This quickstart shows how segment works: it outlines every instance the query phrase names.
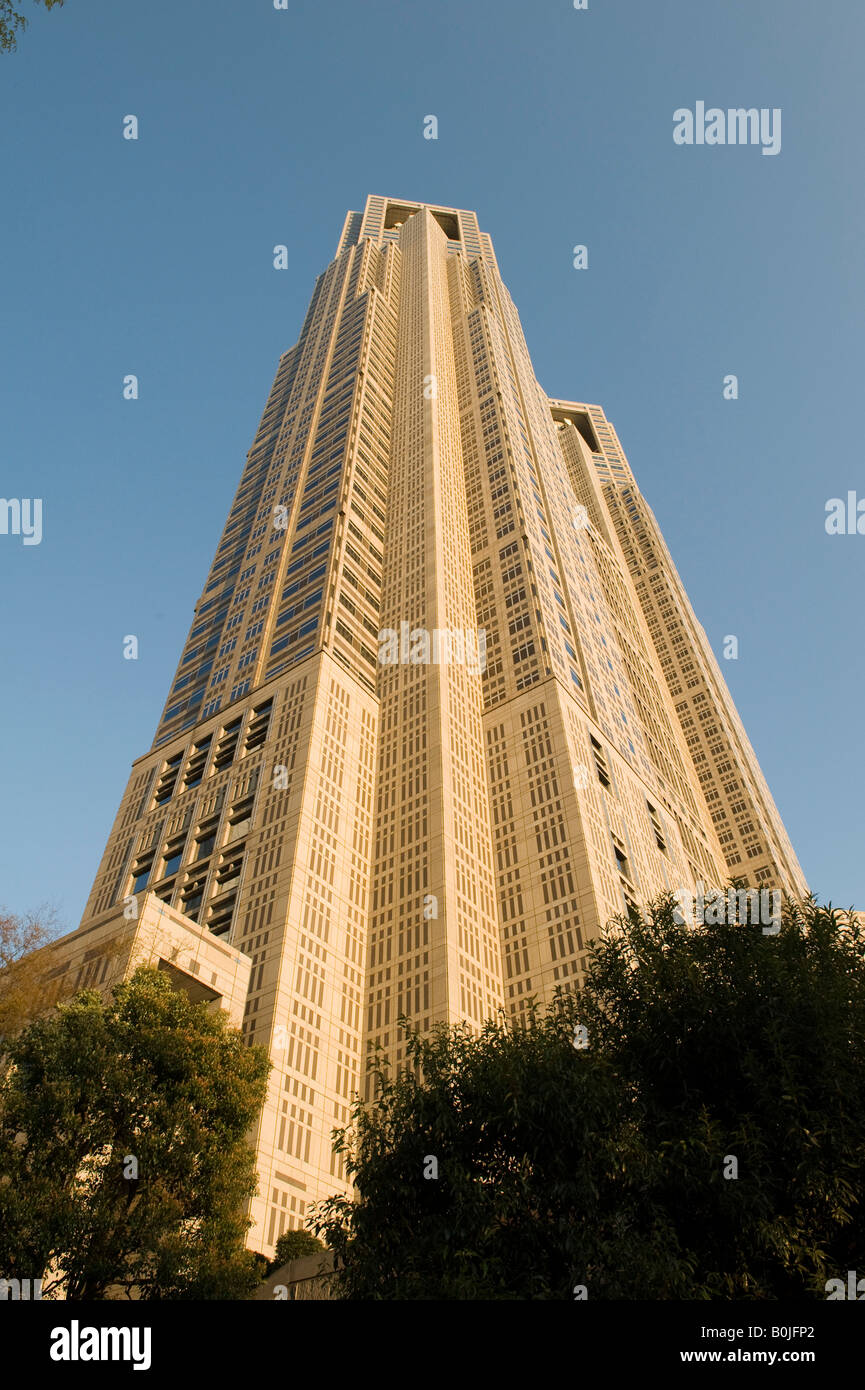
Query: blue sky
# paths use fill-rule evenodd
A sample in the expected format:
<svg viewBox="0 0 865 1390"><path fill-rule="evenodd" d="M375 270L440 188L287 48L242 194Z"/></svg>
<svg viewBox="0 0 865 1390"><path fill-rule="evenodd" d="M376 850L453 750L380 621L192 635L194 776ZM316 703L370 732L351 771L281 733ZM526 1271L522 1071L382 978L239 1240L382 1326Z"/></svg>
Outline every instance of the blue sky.
<svg viewBox="0 0 865 1390"><path fill-rule="evenodd" d="M739 636L739 660L722 662L729 685L811 886L824 901L865 907L858 729L865 658L865 535L826 535L826 500L865 490L859 423L865 271L861 249L865 202L858 145L865 10L858 0L727 0L723 6L684 0L594 0L577 12L571 0L365 3L253 0L72 0L49 13L20 0L31 21L15 54L0 56L3 170L2 496L44 499L42 544L0 534L3 639L0 903L17 912L51 903L65 928L77 925L133 760L147 749L281 351L295 341L316 276L332 257L345 213L373 193L477 209L520 312L539 379L550 395L601 403L613 421L717 655L727 633ZM708 106L782 108L782 151L673 144L673 111ZM141 122L138 141L122 139L122 118L132 112ZM273 270L274 244L291 247L291 270ZM121 399L125 374L139 375L140 400ZM140 659L123 660L124 635L139 636ZM722 399L725 374L739 376L739 400ZM588 270L573 269L572 247L589 247ZM438 116L438 140L423 139L425 115Z"/></svg>

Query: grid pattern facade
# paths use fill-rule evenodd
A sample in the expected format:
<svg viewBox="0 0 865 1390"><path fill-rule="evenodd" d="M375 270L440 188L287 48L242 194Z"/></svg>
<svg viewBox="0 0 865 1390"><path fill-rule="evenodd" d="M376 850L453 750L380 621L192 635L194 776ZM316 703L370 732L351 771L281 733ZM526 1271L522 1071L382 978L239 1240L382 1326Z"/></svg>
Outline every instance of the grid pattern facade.
<svg viewBox="0 0 865 1390"><path fill-rule="evenodd" d="M535 378L516 310L499 274L492 245L472 212L370 196L363 211L348 213L334 260L318 278L298 341L282 357L149 752L135 762L80 929L121 903L148 893L248 958L250 973L242 1027L249 1041L266 1045L274 1066L256 1137L260 1182L250 1243L269 1254L282 1231L303 1224L310 1203L348 1186L330 1137L365 1084L365 1056L374 1045L401 1063L400 1015L423 1027L462 1019L476 1029L501 1006L515 1014L579 978L588 945L611 916L666 889L722 884L733 860L713 804L724 783L705 776L676 687L679 657L699 669L737 779L748 786L792 865L796 862L719 674L691 631L660 641L652 575L658 569L683 612L691 613L659 536L641 523L658 557L652 568L631 523L637 492L611 429L597 408L548 400ZM406 653L418 633L442 636L429 661ZM396 633L398 659L382 659L381 641Z"/></svg>
<svg viewBox="0 0 865 1390"><path fill-rule="evenodd" d="M586 477L594 475L600 495L596 516L611 545L618 542L633 583L698 783L718 836L728 873L796 898L808 895L807 883L705 633L695 615L651 509L640 492L613 427L600 407L553 401L553 413L560 422L563 444L572 459L579 452ZM565 423L570 418L581 421L586 439Z"/></svg>

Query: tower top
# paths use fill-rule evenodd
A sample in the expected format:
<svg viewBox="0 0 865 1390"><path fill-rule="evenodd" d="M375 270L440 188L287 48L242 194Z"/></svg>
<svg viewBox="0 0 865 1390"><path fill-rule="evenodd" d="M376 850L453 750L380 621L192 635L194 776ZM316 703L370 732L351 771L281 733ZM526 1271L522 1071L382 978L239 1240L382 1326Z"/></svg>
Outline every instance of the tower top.
<svg viewBox="0 0 865 1390"><path fill-rule="evenodd" d="M351 211L347 213L337 250L337 255L364 239L371 239L381 246L391 241L398 241L402 224L420 210L425 209L430 212L448 239L449 249L464 251L469 258L481 257L495 268L495 259L489 235L481 232L476 212L469 210L416 201L369 195L363 212Z"/></svg>

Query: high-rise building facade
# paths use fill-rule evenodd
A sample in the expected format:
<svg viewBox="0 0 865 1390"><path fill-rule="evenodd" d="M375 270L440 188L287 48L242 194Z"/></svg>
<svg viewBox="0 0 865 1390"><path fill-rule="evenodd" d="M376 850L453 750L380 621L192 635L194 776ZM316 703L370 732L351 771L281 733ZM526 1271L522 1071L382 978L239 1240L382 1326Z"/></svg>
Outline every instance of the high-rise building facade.
<svg viewBox="0 0 865 1390"><path fill-rule="evenodd" d="M424 1029L443 1019L478 1026L501 1006L514 1014L578 980L588 945L610 917L663 891L724 883L742 845L760 842L753 864L771 885L804 890L802 875L713 657L603 411L547 397L536 381L516 311L473 212L370 196L363 212L348 213L335 258L317 281L298 342L282 357L151 748L134 766L79 932L152 894L251 962L243 1031L273 1059L268 1098L255 1139L261 1180L250 1243L268 1253L282 1230L302 1224L310 1203L348 1185L330 1139L364 1080L366 1049L378 1043L395 1063L404 1056L397 1021L402 1013Z"/></svg>
<svg viewBox="0 0 865 1390"><path fill-rule="evenodd" d="M696 618L651 509L636 484L613 427L599 407L553 402L554 415L563 420L569 410L582 409L591 443L586 466L596 472L605 506L592 513L596 525L609 535L614 532L621 545L701 787L721 844L729 876L746 878L750 884L779 887L785 895L800 898L808 894L807 884L705 633Z"/></svg>

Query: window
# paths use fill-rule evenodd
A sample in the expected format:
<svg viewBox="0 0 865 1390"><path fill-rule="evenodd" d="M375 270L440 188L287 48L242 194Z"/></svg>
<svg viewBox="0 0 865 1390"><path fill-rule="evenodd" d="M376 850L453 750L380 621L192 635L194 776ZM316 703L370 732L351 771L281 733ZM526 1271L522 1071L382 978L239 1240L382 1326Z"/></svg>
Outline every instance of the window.
<svg viewBox="0 0 865 1390"><path fill-rule="evenodd" d="M201 825L195 837L196 849L193 857L196 862L208 857L213 850L216 840L218 821L214 819Z"/></svg>
<svg viewBox="0 0 865 1390"><path fill-rule="evenodd" d="M218 772L233 763L242 720L239 716L223 728L222 734L216 748L213 765L213 771Z"/></svg>
<svg viewBox="0 0 865 1390"><path fill-rule="evenodd" d="M136 894L142 891L148 882L153 862L152 856L146 860L139 861L133 868L132 872L133 876L132 892Z"/></svg>
<svg viewBox="0 0 865 1390"><path fill-rule="evenodd" d="M212 736L209 736L198 744L194 745L186 770L184 781L184 787L189 788L199 785L202 780L208 757Z"/></svg>
<svg viewBox="0 0 865 1390"><path fill-rule="evenodd" d="M624 846L620 840L615 836L613 836L613 849L619 873L629 880L631 877L631 872Z"/></svg>
<svg viewBox="0 0 865 1390"><path fill-rule="evenodd" d="M657 846L662 852L667 853L667 846L663 834L658 814L655 808L647 801L647 807L656 841Z"/></svg>
<svg viewBox="0 0 865 1390"><path fill-rule="evenodd" d="M211 906L209 919L207 923L208 928L214 935L221 936L227 934L230 928L236 902L236 893L232 893L229 897Z"/></svg>
<svg viewBox="0 0 865 1390"><path fill-rule="evenodd" d="M181 752L166 761L156 789L155 800L155 805L161 805L170 800L173 794L179 771L183 753Z"/></svg>
<svg viewBox="0 0 865 1390"><path fill-rule="evenodd" d="M600 743L590 736L590 739L595 762L598 779L607 790L611 787L611 782L604 754Z"/></svg>
<svg viewBox="0 0 865 1390"><path fill-rule="evenodd" d="M182 861L185 840L185 836L170 842L166 847L161 876L165 878L176 873Z"/></svg>
<svg viewBox="0 0 865 1390"><path fill-rule="evenodd" d="M226 838L226 844L231 844L245 836L248 832L250 825L254 797L250 796L231 810L228 817L229 829Z"/></svg>
<svg viewBox="0 0 865 1390"><path fill-rule="evenodd" d="M244 857L242 853L227 856L217 872L216 879L219 891L227 884L239 878L242 870Z"/></svg>
<svg viewBox="0 0 865 1390"><path fill-rule="evenodd" d="M205 876L190 880L182 890L180 900L180 910L186 915L196 920L198 911L203 900L206 881Z"/></svg>
<svg viewBox="0 0 865 1390"><path fill-rule="evenodd" d="M265 703L253 709L252 716L248 727L244 751L248 752L263 745L266 739L273 705L272 698Z"/></svg>

